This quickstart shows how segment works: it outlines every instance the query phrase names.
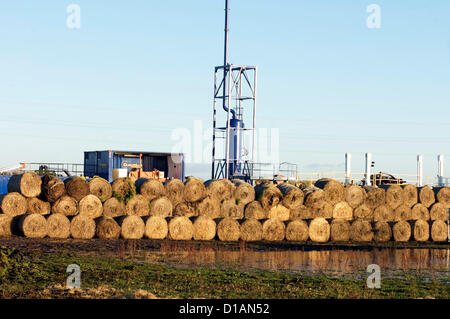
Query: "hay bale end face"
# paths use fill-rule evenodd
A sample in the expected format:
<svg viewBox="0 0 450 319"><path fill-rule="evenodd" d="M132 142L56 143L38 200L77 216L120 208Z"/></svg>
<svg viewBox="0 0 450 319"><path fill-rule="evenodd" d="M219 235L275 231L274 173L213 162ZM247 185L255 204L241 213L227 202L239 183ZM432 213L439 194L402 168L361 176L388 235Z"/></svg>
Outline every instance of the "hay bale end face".
<svg viewBox="0 0 450 319"><path fill-rule="evenodd" d="M112 218L126 215L126 207L124 203L119 201L117 198L113 197L109 199L103 204L103 215L107 217L111 217Z"/></svg>
<svg viewBox="0 0 450 319"><path fill-rule="evenodd" d="M24 196L17 192L12 192L4 195L0 195L0 210L2 213L13 217L16 216L25 214L27 212L28 206L27 200Z"/></svg>
<svg viewBox="0 0 450 319"><path fill-rule="evenodd" d="M240 228L240 239L247 242L259 241L262 240L263 236L263 231L262 224L256 219L246 219L241 223Z"/></svg>
<svg viewBox="0 0 450 319"><path fill-rule="evenodd" d="M195 215L198 216L207 216L214 219L217 218L222 217L221 214L221 204L215 199L209 196L207 196L207 197L198 202L197 202L193 204L195 208Z"/></svg>
<svg viewBox="0 0 450 319"><path fill-rule="evenodd" d="M125 207L125 213L126 215L145 216L149 216L150 214L150 204L147 198L142 195L138 194L133 197L133 198L129 200Z"/></svg>
<svg viewBox="0 0 450 319"><path fill-rule="evenodd" d="M450 187L437 187L433 188L433 190L436 195L436 200L447 208L450 208Z"/></svg>
<svg viewBox="0 0 450 319"><path fill-rule="evenodd" d="M394 221L394 212L390 206L385 204L383 204L375 208L373 215L373 221L377 222L378 221L383 221L387 222Z"/></svg>
<svg viewBox="0 0 450 319"><path fill-rule="evenodd" d="M102 216L103 210L102 202L101 201L97 196L93 195L88 195L84 197L79 201L78 209L80 215L84 215L93 219L97 218L101 216Z"/></svg>
<svg viewBox="0 0 450 319"><path fill-rule="evenodd" d="M411 213L411 220L429 220L430 218L430 214L427 208L422 204L419 203L413 206Z"/></svg>
<svg viewBox="0 0 450 319"><path fill-rule="evenodd" d="M411 237L411 228L410 224L406 221L401 221L395 223L392 229L394 240L398 242L408 242Z"/></svg>
<svg viewBox="0 0 450 319"><path fill-rule="evenodd" d="M165 239L168 235L169 230L167 220L164 218L160 216L151 216L145 219L145 237L151 239Z"/></svg>
<svg viewBox="0 0 450 319"><path fill-rule="evenodd" d="M404 204L411 208L412 207L416 204L417 204L419 199L418 196L418 191L416 186L409 184L405 185L403 185L404 199Z"/></svg>
<svg viewBox="0 0 450 319"><path fill-rule="evenodd" d="M96 236L101 239L117 239L120 237L121 229L120 225L111 217L103 216L96 219L95 218L96 228Z"/></svg>
<svg viewBox="0 0 450 319"><path fill-rule="evenodd" d="M354 218L357 219L364 219L369 221L373 221L374 215L373 217L374 213L373 210L368 207L367 205L363 204L354 209Z"/></svg>
<svg viewBox="0 0 450 319"><path fill-rule="evenodd" d="M320 217L316 218L315 218L310 222L309 227L309 237L312 241L317 242L328 242L330 238L330 231L331 233L330 225L325 218Z"/></svg>
<svg viewBox="0 0 450 319"><path fill-rule="evenodd" d="M172 204L168 197L164 196L157 199L152 200L150 203L150 215L153 216L158 216L166 218L167 217L171 217L172 215L173 209Z"/></svg>
<svg viewBox="0 0 450 319"><path fill-rule="evenodd" d="M289 209L296 209L303 205L304 199L304 194L302 190L295 186L287 183L283 183L278 185L277 186L279 190L280 190L283 195L282 204Z"/></svg>
<svg viewBox="0 0 450 319"><path fill-rule="evenodd" d="M433 191L429 186L426 186L418 188L419 198L419 202L427 208L428 208L436 201L434 192Z"/></svg>
<svg viewBox="0 0 450 319"><path fill-rule="evenodd" d="M204 183L206 190L206 195L211 197L219 202L231 199L233 195L236 188L236 187L232 182L227 179L221 179L219 180L209 180Z"/></svg>
<svg viewBox="0 0 450 319"><path fill-rule="evenodd" d="M345 200L349 205L351 207L355 209L363 204L365 199L366 194L364 189L362 187L355 185L347 185L345 188Z"/></svg>
<svg viewBox="0 0 450 319"><path fill-rule="evenodd" d="M309 237L309 231L307 223L303 220L299 219L291 221L286 225L285 236L286 240L291 241L307 241Z"/></svg>
<svg viewBox="0 0 450 319"><path fill-rule="evenodd" d="M379 242L386 242L391 240L392 236L392 230L388 222L383 221L379 221L373 224L374 240L374 241Z"/></svg>
<svg viewBox="0 0 450 319"><path fill-rule="evenodd" d="M119 178L113 181L112 184L112 195L120 201L126 204L136 195L136 188L135 184L131 178L127 177L125 178Z"/></svg>
<svg viewBox="0 0 450 319"><path fill-rule="evenodd" d="M78 215L71 218L70 222L70 233L72 238L77 239L90 239L94 238L96 230L96 225L94 219L84 215Z"/></svg>
<svg viewBox="0 0 450 319"><path fill-rule="evenodd" d="M431 237L433 241L438 242L443 242L447 240L448 238L448 232L447 223L441 220L437 220L432 222L431 231Z"/></svg>
<svg viewBox="0 0 450 319"><path fill-rule="evenodd" d="M265 211L259 201L252 201L245 206L244 215L245 219L254 219L259 220L268 218L266 209Z"/></svg>
<svg viewBox="0 0 450 319"><path fill-rule="evenodd" d="M269 219L274 218L276 218L280 220L281 221L286 221L290 219L290 210L283 205L282 203L271 208L268 213L268 217Z"/></svg>
<svg viewBox="0 0 450 319"><path fill-rule="evenodd" d="M4 214L0 214L0 237L8 237L12 236L13 233L12 228L13 216L8 215Z"/></svg>
<svg viewBox="0 0 450 319"><path fill-rule="evenodd" d="M320 217L324 218L329 219L333 217L333 205L326 201L327 202L323 202L321 206L316 207L314 213L314 217Z"/></svg>
<svg viewBox="0 0 450 319"><path fill-rule="evenodd" d="M25 214L20 217L18 224L18 228L21 234L28 238L44 238L48 233L48 228L47 221L44 216L37 214Z"/></svg>
<svg viewBox="0 0 450 319"><path fill-rule="evenodd" d="M185 202L180 202L182 203L177 204L174 209L173 214L176 218L177 216L192 217L199 215L197 214L194 206L189 204Z"/></svg>
<svg viewBox="0 0 450 319"><path fill-rule="evenodd" d="M124 239L139 239L143 238L145 231L145 224L143 220L140 216L134 215L125 216L119 217L116 220L121 228L120 236Z"/></svg>
<svg viewBox="0 0 450 319"><path fill-rule="evenodd" d="M184 198L185 201L191 203L197 202L205 198L207 194L205 186L203 181L199 179L190 177L192 178L189 178L185 181Z"/></svg>
<svg viewBox="0 0 450 319"><path fill-rule="evenodd" d="M181 180L177 179L174 179L169 181L164 184L165 190L166 195L171 202L172 206L175 207L184 201L184 184Z"/></svg>
<svg viewBox="0 0 450 319"><path fill-rule="evenodd" d="M415 241L423 242L428 240L430 236L430 226L428 222L423 220L418 220L413 222L413 237Z"/></svg>
<svg viewBox="0 0 450 319"><path fill-rule="evenodd" d="M394 221L405 221L412 220L412 210L409 205L403 204L401 205L395 209L394 214Z"/></svg>
<svg viewBox="0 0 450 319"><path fill-rule="evenodd" d="M110 183L106 180L102 178L98 177L96 177L89 181L89 186L90 194L95 196L99 198L101 202L105 202L106 201L112 197L112 187Z"/></svg>
<svg viewBox="0 0 450 319"><path fill-rule="evenodd" d="M356 220L351 223L350 236L350 237L352 241L361 242L368 242L372 241L374 235L372 230L372 226L370 222L366 220Z"/></svg>
<svg viewBox="0 0 450 319"><path fill-rule="evenodd" d="M260 201L263 208L268 211L272 208L276 206L282 201L282 196L283 198L281 191L274 185L260 184L255 186L255 196L256 200Z"/></svg>
<svg viewBox="0 0 450 319"><path fill-rule="evenodd" d="M335 205L333 209L332 217L335 219L341 219L352 220L353 218L353 210L351 206L346 202L344 201L345 202L340 202Z"/></svg>
<svg viewBox="0 0 450 319"><path fill-rule="evenodd" d="M62 214L51 214L46 216L48 228L48 237L50 238L61 239L65 239L70 237L70 227L71 223L67 216L66 216Z"/></svg>
<svg viewBox="0 0 450 319"><path fill-rule="evenodd" d="M366 195L364 203L369 209L374 210L378 207L385 204L386 197L386 193L384 189L371 186L365 186L364 188L366 192Z"/></svg>
<svg viewBox="0 0 450 319"><path fill-rule="evenodd" d="M306 187L308 188L303 189L304 195L304 204L305 206L314 210L317 207L321 207L326 200L325 197L325 194L323 190L313 186Z"/></svg>
<svg viewBox="0 0 450 319"><path fill-rule="evenodd" d="M235 179L231 181L235 184L235 189L233 195L234 198L239 200L241 205L246 205L254 201L255 199L255 191L252 185L243 181L238 179Z"/></svg>
<svg viewBox="0 0 450 319"><path fill-rule="evenodd" d="M67 195L64 195L60 198L53 204L51 209L53 213L58 214L62 214L66 216L74 216L78 214L78 205L77 201L73 198Z"/></svg>
<svg viewBox="0 0 450 319"><path fill-rule="evenodd" d="M149 201L159 198L166 195L166 190L163 184L158 180L150 178L149 179L145 178L139 178L135 183L137 192L143 196Z"/></svg>
<svg viewBox="0 0 450 319"><path fill-rule="evenodd" d="M240 204L238 204L236 199L232 198L231 199L225 200L220 204L220 217L224 217L222 218L229 217L235 219L240 219L244 218L244 205Z"/></svg>
<svg viewBox="0 0 450 319"><path fill-rule="evenodd" d="M51 206L49 202L42 201L41 199L34 197L36 198L27 198L27 213L30 214L36 214L45 215L49 214L51 210Z"/></svg>
<svg viewBox="0 0 450 319"><path fill-rule="evenodd" d="M447 221L447 209L443 204L439 203L436 203L432 205L430 209L430 219L433 220L440 220Z"/></svg>
<svg viewBox="0 0 450 319"><path fill-rule="evenodd" d="M314 183L314 186L324 190L324 195L326 200L332 205L334 205L345 200L345 190L343 185L337 181L332 179L320 179Z"/></svg>
<svg viewBox="0 0 450 319"><path fill-rule="evenodd" d="M399 185L381 185L378 187L385 189L386 193L385 198L386 204L388 205L394 210L401 205L404 204L405 198L405 193L403 188Z"/></svg>
<svg viewBox="0 0 450 319"><path fill-rule="evenodd" d="M333 219L330 226L330 232L331 240L335 242L343 242L348 241L350 240L351 226L348 220L344 219Z"/></svg>
<svg viewBox="0 0 450 319"><path fill-rule="evenodd" d="M17 192L28 198L37 197L41 194L41 190L42 182L41 178L34 172L26 172L19 175L12 175L9 181L7 186L8 190L8 193Z"/></svg>
<svg viewBox="0 0 450 319"><path fill-rule="evenodd" d="M216 235L216 225L215 221L211 218L207 216L198 216L200 217L196 217L192 218L194 232L193 235L193 239L196 240L213 240Z"/></svg>
<svg viewBox="0 0 450 319"><path fill-rule="evenodd" d="M175 217L170 220L168 225L169 229L169 238L173 240L191 240L193 236L194 232L194 228L192 222L189 218L182 216L177 216L179 217Z"/></svg>
<svg viewBox="0 0 450 319"><path fill-rule="evenodd" d="M291 209L290 212L290 220L301 219L312 219L314 218L312 209L309 208L303 205L295 209Z"/></svg>
<svg viewBox="0 0 450 319"><path fill-rule="evenodd" d="M88 182L84 179L80 177L76 176L68 178L64 181L66 189L66 193L70 196L72 197L78 202L83 198L88 195L90 194Z"/></svg>
<svg viewBox="0 0 450 319"><path fill-rule="evenodd" d="M285 236L286 227L284 223L280 220L277 218L270 218L266 220L262 223L263 229L263 239L267 241L280 241L284 240Z"/></svg>
<svg viewBox="0 0 450 319"><path fill-rule="evenodd" d="M55 176L50 175L46 175L42 177L42 190L41 194L44 199L49 202L52 203L56 202L59 198L63 196L66 192L64 182L59 178Z"/></svg>
<svg viewBox="0 0 450 319"><path fill-rule="evenodd" d="M240 225L238 221L232 218L221 218L223 219L218 219L216 220L217 228L217 236L220 241L238 241L240 238Z"/></svg>

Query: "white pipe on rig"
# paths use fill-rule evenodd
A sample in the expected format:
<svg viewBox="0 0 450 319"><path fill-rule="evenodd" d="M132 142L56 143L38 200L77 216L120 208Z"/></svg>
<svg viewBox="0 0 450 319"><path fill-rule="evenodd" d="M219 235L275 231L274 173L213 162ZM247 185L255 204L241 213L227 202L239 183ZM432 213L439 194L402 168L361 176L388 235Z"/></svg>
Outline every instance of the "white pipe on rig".
<svg viewBox="0 0 450 319"><path fill-rule="evenodd" d="M349 184L350 183L351 175L351 155L350 153L346 153L345 156L345 184Z"/></svg>
<svg viewBox="0 0 450 319"><path fill-rule="evenodd" d="M417 187L422 187L423 185L423 155L421 154L417 156Z"/></svg>
<svg viewBox="0 0 450 319"><path fill-rule="evenodd" d="M366 153L365 156L365 185L370 186L371 186L371 172L372 158L372 154L370 153Z"/></svg>
<svg viewBox="0 0 450 319"><path fill-rule="evenodd" d="M438 154L438 185L440 186L444 186L444 155L440 154L439 156Z"/></svg>

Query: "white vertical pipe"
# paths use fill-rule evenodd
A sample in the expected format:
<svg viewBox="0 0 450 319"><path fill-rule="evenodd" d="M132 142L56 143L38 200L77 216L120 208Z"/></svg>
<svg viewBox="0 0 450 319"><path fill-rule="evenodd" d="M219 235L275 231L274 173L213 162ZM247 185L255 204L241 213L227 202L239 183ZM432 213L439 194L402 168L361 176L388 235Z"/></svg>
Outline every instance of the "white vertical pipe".
<svg viewBox="0 0 450 319"><path fill-rule="evenodd" d="M423 155L421 154L417 156L417 185L418 187L422 187L423 185Z"/></svg>
<svg viewBox="0 0 450 319"><path fill-rule="evenodd" d="M366 181L365 185L370 186L371 186L371 172L372 154L370 153L366 153L365 156L365 177Z"/></svg>
<svg viewBox="0 0 450 319"><path fill-rule="evenodd" d="M351 155L350 153L346 153L345 156L345 184L349 184L350 183L351 173Z"/></svg>
<svg viewBox="0 0 450 319"><path fill-rule="evenodd" d="M438 154L438 184L439 186L443 186L444 167L444 155L440 154L439 156Z"/></svg>

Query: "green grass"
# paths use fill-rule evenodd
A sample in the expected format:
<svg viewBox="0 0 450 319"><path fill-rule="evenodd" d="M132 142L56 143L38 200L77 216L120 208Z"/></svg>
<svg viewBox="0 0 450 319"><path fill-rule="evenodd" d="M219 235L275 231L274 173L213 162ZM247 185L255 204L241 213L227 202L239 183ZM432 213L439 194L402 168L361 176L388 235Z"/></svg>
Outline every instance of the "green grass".
<svg viewBox="0 0 450 319"><path fill-rule="evenodd" d="M416 272L404 272L402 278L382 278L382 289L370 289L366 287L365 279L338 278L323 273L315 274L308 273L298 274L270 271L241 271L236 269L215 267L209 268L196 267L184 269L166 265L137 262L130 259L84 256L68 252L53 254L31 253L26 257L15 249L0 249L0 298L49 298L42 292L47 288L57 285L65 286L67 276L66 269L69 264L78 264L81 268L81 284L83 289L103 286L114 288L116 292L114 296L129 296L139 289L145 290L161 298L291 298L299 299L316 298L449 298L450 286L445 282L434 279L429 282L423 282L424 274ZM65 297L52 294L51 298Z"/></svg>

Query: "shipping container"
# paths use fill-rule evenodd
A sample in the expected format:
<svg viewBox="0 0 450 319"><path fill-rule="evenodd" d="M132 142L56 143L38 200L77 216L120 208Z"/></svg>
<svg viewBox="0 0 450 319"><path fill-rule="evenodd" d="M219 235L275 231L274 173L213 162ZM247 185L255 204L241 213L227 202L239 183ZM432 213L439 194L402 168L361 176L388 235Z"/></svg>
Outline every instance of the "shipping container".
<svg viewBox="0 0 450 319"><path fill-rule="evenodd" d="M88 151L84 153L84 176L90 178L97 176L101 177L111 182L113 181L113 172L117 175L117 169L127 169L128 173L133 169L142 169L143 172L151 172L157 170L161 172L167 179L175 178L184 181L185 176L184 157L184 153L166 153L148 152L126 151L118 151L109 150L105 151Z"/></svg>
<svg viewBox="0 0 450 319"><path fill-rule="evenodd" d="M0 195L9 193L8 192L8 183L10 179L11 175L0 175Z"/></svg>

